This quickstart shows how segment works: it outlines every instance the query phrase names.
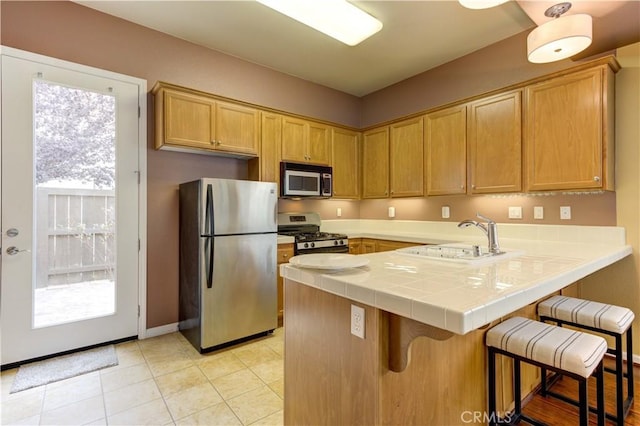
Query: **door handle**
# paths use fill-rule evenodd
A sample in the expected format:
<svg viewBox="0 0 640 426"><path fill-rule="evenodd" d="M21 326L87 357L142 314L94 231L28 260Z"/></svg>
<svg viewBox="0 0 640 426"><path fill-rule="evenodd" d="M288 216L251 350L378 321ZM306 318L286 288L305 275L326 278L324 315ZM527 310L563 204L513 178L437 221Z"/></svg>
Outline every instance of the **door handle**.
<svg viewBox="0 0 640 426"><path fill-rule="evenodd" d="M12 256L17 254L21 252L26 252L30 253L30 250L25 249L21 250L14 246L11 246L7 248L6 252L7 254Z"/></svg>

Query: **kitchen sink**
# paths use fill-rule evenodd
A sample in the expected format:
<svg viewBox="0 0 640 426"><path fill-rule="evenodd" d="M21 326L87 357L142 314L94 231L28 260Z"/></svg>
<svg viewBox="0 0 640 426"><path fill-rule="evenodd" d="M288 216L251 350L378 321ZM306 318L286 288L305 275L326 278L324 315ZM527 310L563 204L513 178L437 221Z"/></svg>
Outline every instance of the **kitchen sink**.
<svg viewBox="0 0 640 426"><path fill-rule="evenodd" d="M406 247L395 250L397 254L432 260L475 265L476 264L495 262L524 255L524 251L518 250L504 250L499 253L490 253L487 248L476 245L457 243L451 243L439 245L426 245Z"/></svg>

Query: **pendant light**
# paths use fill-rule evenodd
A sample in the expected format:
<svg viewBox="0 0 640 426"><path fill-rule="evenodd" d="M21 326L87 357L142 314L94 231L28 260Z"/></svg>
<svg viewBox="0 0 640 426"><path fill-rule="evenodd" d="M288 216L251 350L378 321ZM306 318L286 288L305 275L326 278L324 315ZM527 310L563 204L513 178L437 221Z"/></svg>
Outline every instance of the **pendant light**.
<svg viewBox="0 0 640 426"><path fill-rule="evenodd" d="M562 17L560 16L571 8L571 3L566 2L553 5L545 11L545 16L555 18L539 26L528 35L527 40L528 60L533 63L547 63L565 59L578 53L587 48L592 43L592 17L587 14L579 14Z"/></svg>

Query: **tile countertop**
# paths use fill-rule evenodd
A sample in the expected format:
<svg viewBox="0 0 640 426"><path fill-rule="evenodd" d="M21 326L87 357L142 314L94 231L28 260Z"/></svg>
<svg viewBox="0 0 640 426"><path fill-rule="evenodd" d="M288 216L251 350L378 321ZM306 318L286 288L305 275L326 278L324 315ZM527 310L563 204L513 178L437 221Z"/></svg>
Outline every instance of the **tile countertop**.
<svg viewBox="0 0 640 426"><path fill-rule="evenodd" d="M625 244L625 229L617 227L601 227L498 224L501 248L505 250L523 250L523 255L474 266L437 260L423 259L387 252L359 255L369 259L369 264L363 267L332 271L299 268L288 264L281 265L280 273L284 277L365 304L459 334L470 332L559 290L590 274L632 254L631 246ZM459 229L454 222L439 222L352 220L323 222L323 230L345 233L351 237L365 237L422 243L463 242L474 244L486 244L486 237L476 228Z"/></svg>

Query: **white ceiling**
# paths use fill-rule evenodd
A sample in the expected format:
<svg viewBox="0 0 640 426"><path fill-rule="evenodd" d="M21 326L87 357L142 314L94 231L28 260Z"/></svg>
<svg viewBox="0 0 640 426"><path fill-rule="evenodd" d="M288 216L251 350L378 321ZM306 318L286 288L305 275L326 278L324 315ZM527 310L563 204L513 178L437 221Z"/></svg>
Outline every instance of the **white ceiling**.
<svg viewBox="0 0 640 426"><path fill-rule="evenodd" d="M351 1L384 23L383 30L356 46L349 47L278 13L254 1L223 1L219 0L181 1L89 1L77 1L86 6L218 51L329 87L358 96L365 95L534 27L534 23L523 9L528 10L529 15L544 13L540 5L554 2L519 2L511 1L492 9L472 10L464 8L456 1ZM612 4L629 2L601 1L584 3Z"/></svg>

